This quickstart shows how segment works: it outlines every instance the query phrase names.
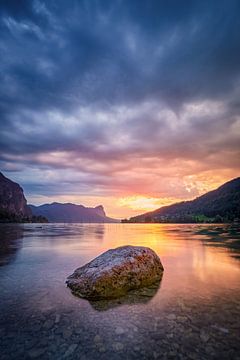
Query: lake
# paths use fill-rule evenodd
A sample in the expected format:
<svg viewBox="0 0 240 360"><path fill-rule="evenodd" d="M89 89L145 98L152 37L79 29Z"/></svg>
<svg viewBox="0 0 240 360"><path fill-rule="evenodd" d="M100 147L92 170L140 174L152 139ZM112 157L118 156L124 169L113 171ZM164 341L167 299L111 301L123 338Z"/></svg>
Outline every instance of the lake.
<svg viewBox="0 0 240 360"><path fill-rule="evenodd" d="M0 226L0 287L1 291L0 304L0 349L1 359L119 359L240 359L240 230L237 225L167 224L7 224ZM159 254L165 270L158 289L150 288L134 292L123 298L113 301L90 302L74 296L65 283L66 278L76 269L108 249L127 244L149 246Z"/></svg>

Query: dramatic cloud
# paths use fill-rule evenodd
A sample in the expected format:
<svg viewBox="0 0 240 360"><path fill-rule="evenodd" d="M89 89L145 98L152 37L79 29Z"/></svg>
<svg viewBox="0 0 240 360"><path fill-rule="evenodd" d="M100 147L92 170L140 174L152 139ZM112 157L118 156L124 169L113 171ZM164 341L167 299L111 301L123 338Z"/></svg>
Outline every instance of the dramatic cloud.
<svg viewBox="0 0 240 360"><path fill-rule="evenodd" d="M240 142L240 2L232 0L215 2L199 1L120 1L41 1L7 0L0 3L0 133L0 167L5 174L21 183L30 201L37 203L52 200L81 202L91 206L101 201L112 216L127 216L180 199L191 198L211 189L225 181L239 175Z"/></svg>

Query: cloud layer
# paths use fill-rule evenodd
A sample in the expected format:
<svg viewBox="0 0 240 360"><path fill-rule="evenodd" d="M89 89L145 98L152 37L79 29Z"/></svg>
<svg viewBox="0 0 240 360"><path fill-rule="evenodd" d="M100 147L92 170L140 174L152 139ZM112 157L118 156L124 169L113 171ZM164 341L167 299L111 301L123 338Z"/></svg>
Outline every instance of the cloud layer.
<svg viewBox="0 0 240 360"><path fill-rule="evenodd" d="M2 1L0 7L0 113L0 166L5 173L22 184L30 200L40 202L50 197L55 200L68 199L94 204L98 200L107 204L112 215L133 215L132 203L140 207L138 198L160 199L151 203L160 205L178 199L191 198L239 174L240 96L240 40L239 1L139 1L23 1ZM125 208L116 210L124 204Z"/></svg>

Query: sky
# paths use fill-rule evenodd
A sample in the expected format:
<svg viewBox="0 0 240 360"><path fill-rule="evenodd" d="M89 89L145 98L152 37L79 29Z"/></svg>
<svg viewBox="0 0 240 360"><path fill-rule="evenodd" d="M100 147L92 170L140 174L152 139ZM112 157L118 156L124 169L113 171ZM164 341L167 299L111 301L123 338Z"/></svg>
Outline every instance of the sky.
<svg viewBox="0 0 240 360"><path fill-rule="evenodd" d="M8 177L21 184L29 203L72 202L89 206L103 205L108 215L117 218L125 218L175 202L194 198L239 175L240 157L240 4L238 0L199 1L181 0L110 0L67 0L0 0L0 170Z"/></svg>

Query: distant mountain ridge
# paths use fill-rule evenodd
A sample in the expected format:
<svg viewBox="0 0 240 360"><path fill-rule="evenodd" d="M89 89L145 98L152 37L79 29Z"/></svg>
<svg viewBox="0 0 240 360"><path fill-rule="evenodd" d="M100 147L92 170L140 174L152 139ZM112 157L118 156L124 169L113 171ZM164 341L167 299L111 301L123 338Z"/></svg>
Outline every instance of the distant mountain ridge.
<svg viewBox="0 0 240 360"><path fill-rule="evenodd" d="M95 208L85 207L82 205L77 205L69 203L64 204L55 202L51 204L45 204L40 206L28 205L22 188L16 183L6 177L0 172L0 222L55 222L100 223L116 223L120 221L118 220L107 217L102 205L96 206Z"/></svg>
<svg viewBox="0 0 240 360"><path fill-rule="evenodd" d="M70 203L62 203L54 202L50 204L44 204L39 206L29 205L30 208L33 214L37 216L43 216L47 218L51 222L55 222L60 223L58 222L81 223L116 223L120 221L107 217L102 204L94 208L86 207L82 205L78 205Z"/></svg>
<svg viewBox="0 0 240 360"><path fill-rule="evenodd" d="M239 177L227 182L215 190L209 192L191 201L186 201L162 207L153 211L142 214L131 218L127 222L194 222L223 222L240 221L240 177Z"/></svg>

